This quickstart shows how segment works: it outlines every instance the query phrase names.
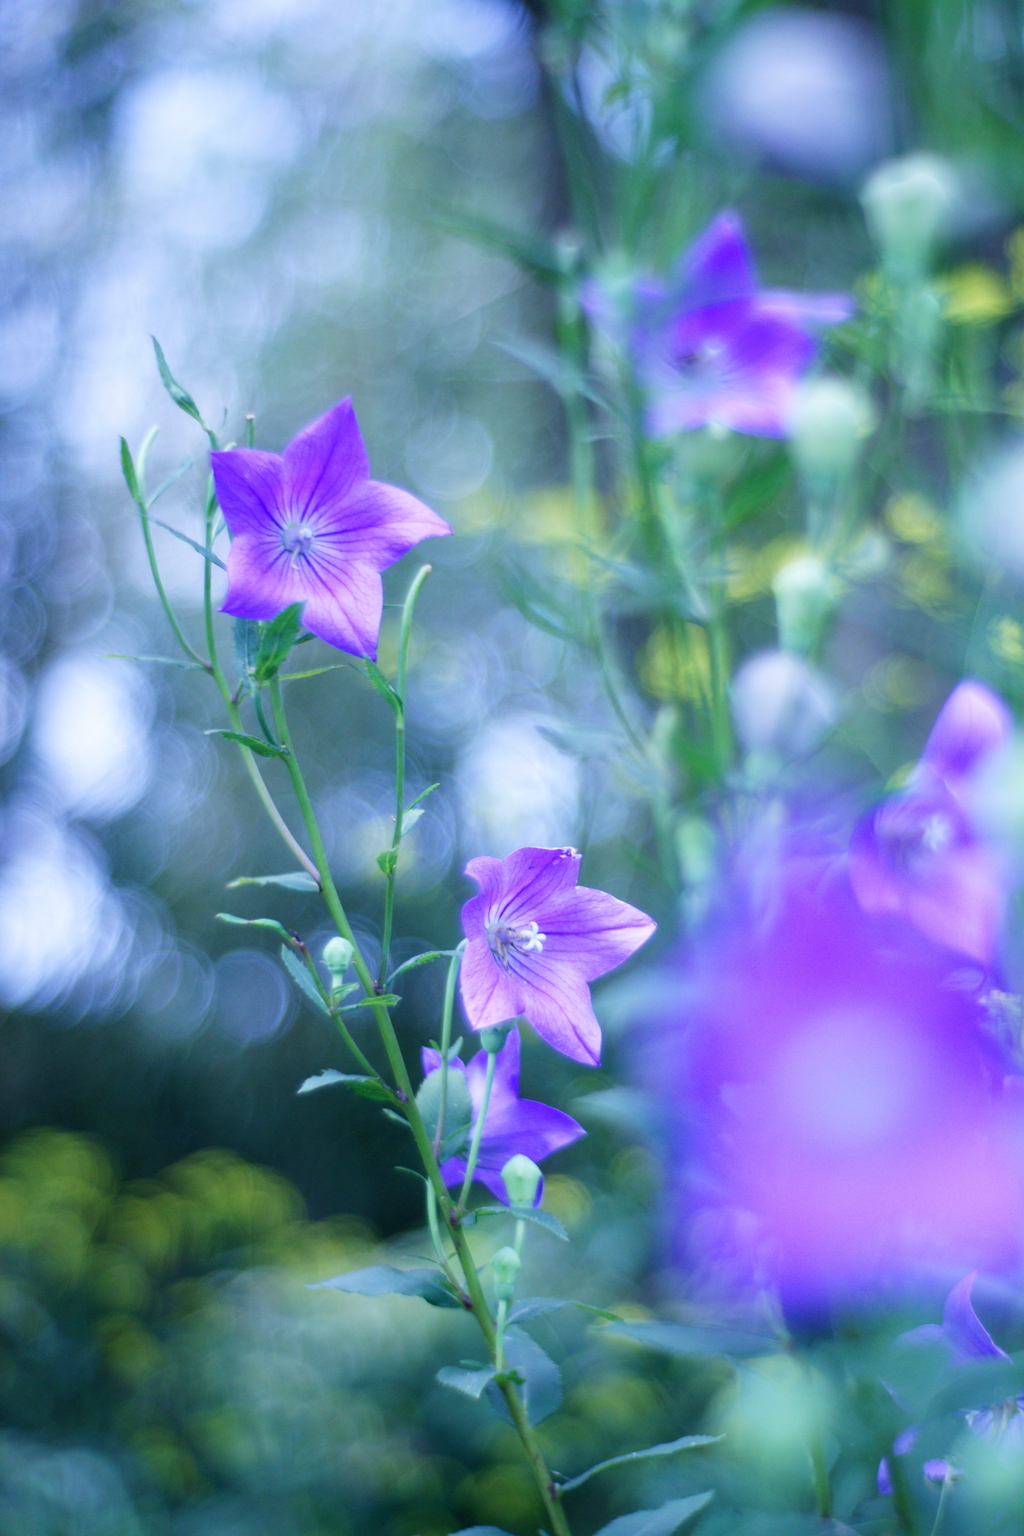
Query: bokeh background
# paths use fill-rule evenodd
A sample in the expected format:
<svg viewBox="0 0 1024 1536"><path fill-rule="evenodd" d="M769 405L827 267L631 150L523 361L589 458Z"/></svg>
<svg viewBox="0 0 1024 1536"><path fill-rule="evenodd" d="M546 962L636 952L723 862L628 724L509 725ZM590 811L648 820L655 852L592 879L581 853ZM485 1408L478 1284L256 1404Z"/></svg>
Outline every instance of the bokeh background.
<svg viewBox="0 0 1024 1536"><path fill-rule="evenodd" d="M402 1172L404 1134L364 1101L294 1093L310 1073L343 1064L339 1043L297 994L271 946L215 923L217 911L276 916L314 945L328 935L312 900L295 891L224 890L230 880L289 867L230 750L203 733L222 721L195 674L148 658L173 654L117 459L118 434L135 446L158 423L150 482L195 461L160 501L163 519L196 536L205 488L204 440L159 387L150 335L211 422L236 437L254 412L258 444L275 450L341 396L352 394L376 476L411 488L453 523L419 607L410 707L412 792L440 781L410 839L398 910L399 958L454 941L466 858L531 843L582 847L585 878L654 913L668 942L700 895L679 899L655 836L665 767L624 753L594 657L565 637L593 565L580 551L553 337L561 315L550 277L577 251L663 269L719 205L742 207L766 280L781 286L850 289L873 260L855 189L879 159L922 142L956 156L973 187L948 276L949 353L967 377L994 356L1006 425L1019 413L1024 247L1005 245L1024 197L1021 24L1013 2L775 7L721 0L518 6L510 0L81 0L6 0L0 114L0 1008L0 1402L0 1531L16 1536L440 1534L477 1520L527 1530L537 1513L510 1431L431 1384L437 1364L472 1350L467 1321L408 1302L311 1296L303 1284L381 1251L422 1252L420 1186ZM829 657L846 713L827 774L851 798L908 763L964 661L1017 697L1024 631L991 591L981 624L936 512L949 497L948 466L924 436L917 488L874 492L884 555L843 607ZM532 1284L642 1313L661 1299L654 1167L619 1096L591 1109L588 1139L553 1161L547 1199L576 1239L568 1256L537 1238ZM291 687L296 731L348 909L372 951L381 895L374 859L389 837L391 718L381 699L345 667ZM566 1405L548 1440L555 1467L699 1428L721 1370L596 1344L581 1321L550 1325L566 1376ZM799 521L794 474L781 447L763 453L761 542L739 547L734 575L741 652L774 642L770 582ZM605 593L631 711L645 724L698 695L702 683L666 654L636 592ZM615 1032L644 1006L636 975L597 994L610 1042L608 1071L584 1072L527 1040L523 1090L564 1107L615 1084ZM411 1055L435 1033L443 975L430 966L409 974L398 1018ZM198 625L202 562L186 545L156 531L167 588L189 631ZM700 825L684 823L679 858L700 885ZM609 1505L595 1486L593 1521L632 1506L628 1480ZM414 554L387 579L393 603L417 566ZM395 614L386 614L381 662L394 661ZM598 430L595 451L610 488L614 461ZM339 660L316 642L308 666ZM593 507L595 539L615 512Z"/></svg>

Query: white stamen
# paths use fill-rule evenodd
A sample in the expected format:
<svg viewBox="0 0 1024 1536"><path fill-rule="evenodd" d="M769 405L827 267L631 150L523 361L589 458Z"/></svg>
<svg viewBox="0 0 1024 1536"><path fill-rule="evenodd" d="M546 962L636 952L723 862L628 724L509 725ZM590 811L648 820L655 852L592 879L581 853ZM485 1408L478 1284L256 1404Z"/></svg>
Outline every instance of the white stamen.
<svg viewBox="0 0 1024 1536"><path fill-rule="evenodd" d="M283 548L292 555L291 563L294 567L301 556L308 555L312 548L316 535L314 528L308 525L299 523L289 523L281 531L281 539Z"/></svg>
<svg viewBox="0 0 1024 1536"><path fill-rule="evenodd" d="M496 959L507 969L509 968L509 950L513 949L523 954L540 953L548 936L540 932L537 921L532 921L524 925L517 927L501 923L492 923L487 930L488 943Z"/></svg>

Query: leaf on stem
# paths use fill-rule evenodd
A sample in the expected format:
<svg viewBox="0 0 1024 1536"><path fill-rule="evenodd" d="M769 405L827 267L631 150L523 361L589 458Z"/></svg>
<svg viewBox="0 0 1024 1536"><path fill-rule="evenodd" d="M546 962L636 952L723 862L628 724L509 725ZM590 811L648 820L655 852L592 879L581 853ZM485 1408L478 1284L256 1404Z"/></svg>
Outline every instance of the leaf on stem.
<svg viewBox="0 0 1024 1536"><path fill-rule="evenodd" d="M366 675L378 693L387 700L396 715L400 715L403 709L402 700L375 663L366 657L365 661Z"/></svg>
<svg viewBox="0 0 1024 1536"><path fill-rule="evenodd" d="M289 654L299 635L304 603L293 603L263 627L255 667L255 677L258 684L266 683L274 676Z"/></svg>
<svg viewBox="0 0 1024 1536"><path fill-rule="evenodd" d="M181 410L193 418L209 435L209 431L193 398L177 381L170 372L162 348L155 337L150 337L153 343L157 365L162 383L173 401Z"/></svg>
<svg viewBox="0 0 1024 1536"><path fill-rule="evenodd" d="M740 1357L764 1355L777 1352L780 1345L775 1337L722 1329L704 1328L668 1322L653 1321L649 1322L616 1322L601 1330L602 1335L622 1336L669 1354L679 1356L709 1356Z"/></svg>
<svg viewBox="0 0 1024 1536"><path fill-rule="evenodd" d="M367 995L355 1002L340 1008L335 1011L342 1013L355 1011L359 1009L376 1005L383 1005L387 1007L393 1007L399 1004L402 1000L400 995L388 994L379 994Z"/></svg>
<svg viewBox="0 0 1024 1536"><path fill-rule="evenodd" d="M522 1385L518 1389L530 1424L539 1424L560 1406L562 1399L561 1375L558 1366L525 1331L513 1325L506 1328L504 1336L504 1350L509 1367L522 1378ZM488 1399L499 1415L512 1422L511 1415L496 1383L492 1383L486 1388Z"/></svg>
<svg viewBox="0 0 1024 1536"><path fill-rule="evenodd" d="M207 670L202 664L168 657L149 655L137 655L122 653L107 653L107 659L124 659L136 662L170 665L187 670Z"/></svg>
<svg viewBox="0 0 1024 1536"><path fill-rule="evenodd" d="M524 1220L539 1225L561 1240L569 1242L569 1235L564 1226L552 1213L533 1207L495 1205L475 1207L475 1216L492 1215L511 1216L518 1220Z"/></svg>
<svg viewBox="0 0 1024 1536"><path fill-rule="evenodd" d="M389 985L401 975L408 971L441 958L450 958L453 951L429 951L413 957L396 968L387 979Z"/></svg>
<svg viewBox="0 0 1024 1536"><path fill-rule="evenodd" d="M423 790L410 804L405 813L407 815L433 792L440 787L439 782L435 782Z"/></svg>
<svg viewBox="0 0 1024 1536"><path fill-rule="evenodd" d="M509 1322L518 1322L530 1320L544 1314L569 1306L575 1307L611 1322L622 1321L617 1315L608 1311L569 1298L535 1297L521 1300L509 1312Z"/></svg>
<svg viewBox="0 0 1024 1536"><path fill-rule="evenodd" d="M254 670L259 649L259 630L257 621L243 618L235 618L233 622L233 647L236 669L240 677L250 677Z"/></svg>
<svg viewBox="0 0 1024 1536"><path fill-rule="evenodd" d="M291 935L277 920L266 918L253 919L249 920L228 913L216 913L216 920L233 925L244 926L256 926L274 931L287 943L291 943Z"/></svg>
<svg viewBox="0 0 1024 1536"><path fill-rule="evenodd" d="M720 1442L725 1437L721 1435L688 1435L672 1441L612 1457L600 1462L573 1478L560 1482L558 1490L560 1495L579 1487L596 1474L612 1466L663 1456Z"/></svg>
<svg viewBox="0 0 1024 1536"><path fill-rule="evenodd" d="M286 759L289 755L286 750L267 742L261 738L245 733L223 728L207 729L203 734L210 735L217 735L234 742L260 756L271 758Z"/></svg>
<svg viewBox="0 0 1024 1536"><path fill-rule="evenodd" d="M189 455L184 455L177 469L171 472L155 491L147 499L147 508L151 508L165 493L175 483L193 467L193 461ZM205 550L201 551L205 554Z"/></svg>
<svg viewBox="0 0 1024 1536"><path fill-rule="evenodd" d="M307 967L287 945L282 945L280 953L282 961L295 982L310 1001L323 1013L329 1015L330 1011L329 1004L321 993L312 975Z"/></svg>
<svg viewBox="0 0 1024 1536"><path fill-rule="evenodd" d="M145 510L141 491L132 454L125 438L121 436L120 441L120 451L122 472L128 489L132 497L141 508Z"/></svg>
<svg viewBox="0 0 1024 1536"><path fill-rule="evenodd" d="M378 1265L345 1273L332 1278L311 1284L309 1288L331 1288L347 1293L367 1296L402 1295L420 1297L434 1306L451 1309L461 1307L461 1303L437 1271L425 1268L400 1270L392 1266Z"/></svg>
<svg viewBox="0 0 1024 1536"><path fill-rule="evenodd" d="M306 1094L334 1084L343 1084L363 1098L392 1105L399 1102L385 1083L378 1078L365 1075L355 1075L342 1073L334 1069L326 1069L316 1075L308 1078L296 1089L297 1094Z"/></svg>
<svg viewBox="0 0 1024 1536"><path fill-rule="evenodd" d="M482 1365L476 1368L462 1367L444 1367L439 1370L436 1377L438 1382L475 1399L479 1399L485 1389L494 1379L497 1373L495 1367Z"/></svg>
<svg viewBox="0 0 1024 1536"><path fill-rule="evenodd" d="M713 1490L685 1498L669 1501L658 1509L637 1511L617 1518L600 1529L594 1536L673 1536L682 1524L704 1510L713 1498Z"/></svg>
<svg viewBox="0 0 1024 1536"><path fill-rule="evenodd" d="M307 892L315 892L319 890L318 882L305 870L258 877L238 877L226 885L226 890L251 885L259 886L273 885L296 891Z"/></svg>
<svg viewBox="0 0 1024 1536"><path fill-rule="evenodd" d="M461 1154L468 1141L472 1117L472 1105L465 1072L461 1070L451 1071L446 1074L438 1070L427 1074L416 1095L416 1100L429 1138L433 1142L437 1135L441 1103L442 1078L447 1075L447 1084L440 1156L441 1161Z"/></svg>
<svg viewBox="0 0 1024 1536"><path fill-rule="evenodd" d="M280 674L279 679L281 683L311 678L333 670L350 669L350 663L340 663L327 665L300 672ZM295 643L301 643L301 639Z"/></svg>
<svg viewBox="0 0 1024 1536"><path fill-rule="evenodd" d="M402 833L402 838L404 839L424 814L424 808L420 807L410 808L403 812Z"/></svg>
<svg viewBox="0 0 1024 1536"><path fill-rule="evenodd" d="M144 514L150 522L163 529L188 546L212 564L226 571L226 565L219 557L192 538L161 520L156 518L147 510ZM150 505L162 491L173 481L168 481L152 499Z"/></svg>

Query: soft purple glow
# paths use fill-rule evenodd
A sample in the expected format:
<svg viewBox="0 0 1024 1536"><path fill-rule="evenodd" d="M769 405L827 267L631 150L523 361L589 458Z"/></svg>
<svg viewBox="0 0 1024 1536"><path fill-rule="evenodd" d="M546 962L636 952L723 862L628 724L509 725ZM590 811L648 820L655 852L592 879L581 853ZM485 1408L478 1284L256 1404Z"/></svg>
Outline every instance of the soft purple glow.
<svg viewBox="0 0 1024 1536"><path fill-rule="evenodd" d="M966 680L953 691L937 718L918 765L905 790L883 802L866 815L856 827L850 847L850 877L857 899L868 914L892 913L907 919L929 938L985 964L992 962L1007 895L1005 872L995 850L980 836L968 809L974 780L985 764L1009 739L1012 721L1003 702L982 684Z"/></svg>
<svg viewBox="0 0 1024 1536"><path fill-rule="evenodd" d="M474 1176L506 1205L509 1199L500 1173L503 1167L517 1152L537 1163L587 1133L572 1117L543 1103L518 1097L520 1054L519 1030L512 1030L496 1059L495 1074ZM463 1073L467 1080L475 1125L482 1105L488 1053L481 1050L466 1065L456 1058L449 1062L449 1071ZM448 1187L462 1185L466 1170L465 1158L454 1157L441 1164L441 1173ZM442 1061L439 1051L425 1047L421 1054L426 1075L441 1069ZM534 1202L538 1206L544 1193L541 1179Z"/></svg>
<svg viewBox="0 0 1024 1536"><path fill-rule="evenodd" d="M292 604L303 602L303 622L311 632L347 653L375 658L383 601L380 573L425 538L450 534L450 527L408 492L370 479L366 451L350 399L345 399L297 435L281 456L260 450L238 449L210 454L217 496L233 540L227 560L229 585L222 612L255 620L270 620Z"/></svg>
<svg viewBox="0 0 1024 1536"><path fill-rule="evenodd" d="M843 322L854 312L853 300L846 294L810 294L760 289L740 218L730 210L720 213L688 249L667 282L646 278L634 284L628 327L617 322L608 296L591 284L582 297L591 319L613 331L623 329L640 380L648 396L648 429L656 436L711 425L760 436L785 436L796 384L817 353L816 327Z"/></svg>
<svg viewBox="0 0 1024 1536"><path fill-rule="evenodd" d="M461 995L468 1021L477 1030L518 1017L524 1017L547 1043L574 1060L596 1065L600 1061L601 1031L592 1007L588 984L626 960L653 932L656 925L646 914L604 892L577 886L580 856L573 848L523 848L505 858L479 857L470 861L465 872L480 885L480 893L463 905L462 918L467 941L460 974Z"/></svg>
<svg viewBox="0 0 1024 1536"><path fill-rule="evenodd" d="M798 1304L837 1294L861 1299L874 1286L909 1282L929 1267L1006 1269L1024 1257L1024 1162L1012 1096L1004 1090L1004 1064L984 1031L984 1011L973 996L948 984L949 958L906 925L865 916L833 869L794 866L758 903L758 912L705 943L686 981L655 1070L662 1092L675 1074L681 1144L676 1154L683 1218L698 1258L737 1281L771 1278Z"/></svg>

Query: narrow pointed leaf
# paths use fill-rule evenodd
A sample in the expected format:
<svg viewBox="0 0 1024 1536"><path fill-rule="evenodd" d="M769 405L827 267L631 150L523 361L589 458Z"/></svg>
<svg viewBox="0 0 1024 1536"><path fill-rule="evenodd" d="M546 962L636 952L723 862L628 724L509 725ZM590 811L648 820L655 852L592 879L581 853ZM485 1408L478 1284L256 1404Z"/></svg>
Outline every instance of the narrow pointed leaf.
<svg viewBox="0 0 1024 1536"><path fill-rule="evenodd" d="M192 468L193 462L190 456L185 455L176 470L172 471L151 495L147 499L147 509L152 507L178 480Z"/></svg>
<svg viewBox="0 0 1024 1536"><path fill-rule="evenodd" d="M325 1014L330 1014L329 1006L320 992L308 968L287 945L282 945L280 953L282 961L299 988L314 1005Z"/></svg>
<svg viewBox="0 0 1024 1536"><path fill-rule="evenodd" d="M162 349L156 338L152 338L157 364L162 383L175 404L207 430L203 419L195 402L189 393L177 381L170 372Z"/></svg>
<svg viewBox="0 0 1024 1536"><path fill-rule="evenodd" d="M702 1447L720 1442L724 1437L720 1435L688 1435L674 1441L663 1443L644 1449L611 1457L597 1464L575 1477L559 1483L559 1494L564 1493L580 1486L598 1473L612 1466L669 1455L684 1450Z"/></svg>
<svg viewBox="0 0 1024 1536"><path fill-rule="evenodd" d="M239 877L227 884L226 889L252 885L258 886L273 885L296 891L307 892L319 891L319 886L315 879L305 870L258 877Z"/></svg>
<svg viewBox="0 0 1024 1536"><path fill-rule="evenodd" d="M285 750L269 743L261 738L249 734L222 728L208 729L204 734L211 735L217 735L229 740L233 741L260 756L271 758L286 759L288 754Z"/></svg>
<svg viewBox="0 0 1024 1536"><path fill-rule="evenodd" d="M401 975L406 972L441 958L450 958L452 951L430 951L413 957L409 960L403 963L392 972L388 979L389 985Z"/></svg>
<svg viewBox="0 0 1024 1536"><path fill-rule="evenodd" d="M413 828L424 813L424 809L421 807L407 809L403 814L402 837L404 838Z"/></svg>
<svg viewBox="0 0 1024 1536"><path fill-rule="evenodd" d="M653 1321L649 1322L616 1322L601 1333L630 1338L649 1347L672 1355L683 1356L717 1355L727 1357L739 1357L763 1355L779 1351L778 1341L771 1336L721 1329L697 1327L669 1322Z"/></svg>
<svg viewBox="0 0 1024 1536"><path fill-rule="evenodd" d="M461 1304L446 1285L438 1271L425 1268L402 1270L386 1265L379 1265L349 1272L314 1284L309 1288L329 1288L352 1294L367 1296L401 1295L419 1297L440 1308L458 1308Z"/></svg>
<svg viewBox="0 0 1024 1536"><path fill-rule="evenodd" d="M410 804L407 810L406 814L417 806L431 794L440 787L439 782L435 782L420 792Z"/></svg>
<svg viewBox="0 0 1024 1536"><path fill-rule="evenodd" d="M538 1208L495 1205L475 1207L476 1216L491 1215L504 1215L528 1221L540 1226L563 1241L569 1241L569 1235L564 1226L553 1214Z"/></svg>
<svg viewBox="0 0 1024 1536"><path fill-rule="evenodd" d="M212 564L222 569L226 569L226 565L219 557L192 538L159 519L154 517L148 510L145 514L149 521L172 535L176 538L190 547L197 553ZM166 484L157 495L161 494L163 489L167 488ZM155 495L152 500L156 499Z"/></svg>
<svg viewBox="0 0 1024 1536"><path fill-rule="evenodd" d="M577 1308L611 1322L622 1321L616 1314L572 1299L544 1297L526 1298L519 1302L509 1311L509 1323L527 1321L542 1315L570 1306Z"/></svg>
<svg viewBox="0 0 1024 1536"><path fill-rule="evenodd" d="M617 1518L596 1532L594 1536L673 1536L682 1524L704 1510L713 1498L713 1491L667 1502L658 1509L637 1511Z"/></svg>
<svg viewBox="0 0 1024 1536"><path fill-rule="evenodd" d="M346 663L331 664L311 669L305 671L280 674L279 680L283 683L311 678L335 670L348 668L350 664Z"/></svg>
<svg viewBox="0 0 1024 1536"><path fill-rule="evenodd" d="M150 655L137 655L122 653L108 653L108 659L123 659L143 663L162 664L174 666L186 670L207 670L198 663L181 660L181 659Z"/></svg>
<svg viewBox="0 0 1024 1536"><path fill-rule="evenodd" d="M369 1006L382 1005L389 1007L397 1006L402 1000L400 995L387 993L378 995L366 996L357 1001L340 1008L336 1010L343 1013L355 1011Z"/></svg>
<svg viewBox="0 0 1024 1536"><path fill-rule="evenodd" d="M247 920L231 914L223 913L216 913L216 920L233 925L244 926L255 926L274 931L287 943L291 943L291 935L277 920L265 918Z"/></svg>
<svg viewBox="0 0 1024 1536"><path fill-rule="evenodd" d="M396 714L401 713L403 705L400 698L377 665L368 658L365 662L367 676L374 687L389 704Z"/></svg>
<svg viewBox="0 0 1024 1536"><path fill-rule="evenodd" d="M128 489L134 500L141 506L143 501L135 466L130 449L125 438L120 437L120 451L122 471Z"/></svg>
<svg viewBox="0 0 1024 1536"><path fill-rule="evenodd" d="M249 677L255 669L256 659L259 649L259 631L257 621L236 617L233 622L233 645L235 665L240 677Z"/></svg>
<svg viewBox="0 0 1024 1536"><path fill-rule="evenodd" d="M300 1094L306 1094L334 1084L340 1084L347 1087L359 1095L367 1099L392 1105L398 1101L387 1085L377 1078L365 1075L354 1075L342 1073L333 1069L327 1069L305 1080L296 1091Z"/></svg>

